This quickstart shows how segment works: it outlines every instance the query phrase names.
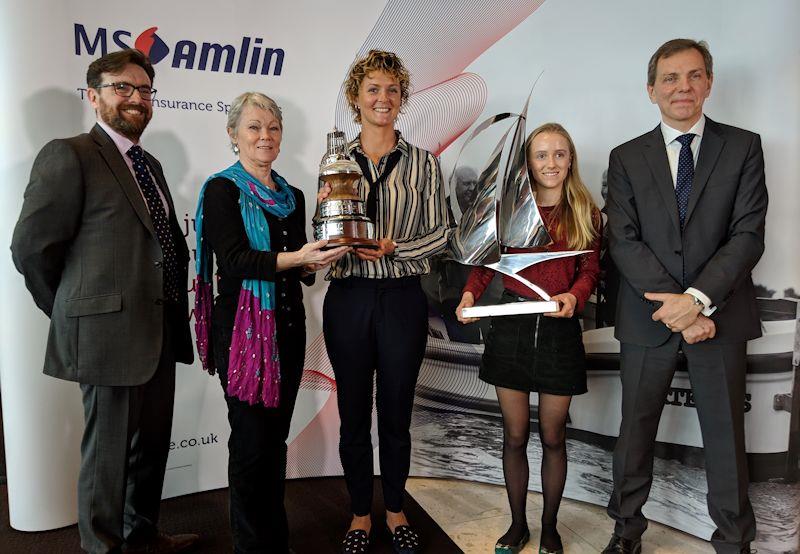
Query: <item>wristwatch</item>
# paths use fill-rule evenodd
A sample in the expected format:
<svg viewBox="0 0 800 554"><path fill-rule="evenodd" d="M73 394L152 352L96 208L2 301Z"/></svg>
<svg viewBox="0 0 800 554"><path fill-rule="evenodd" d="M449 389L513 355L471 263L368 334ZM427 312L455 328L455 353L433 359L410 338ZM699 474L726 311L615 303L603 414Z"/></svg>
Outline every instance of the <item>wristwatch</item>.
<svg viewBox="0 0 800 554"><path fill-rule="evenodd" d="M700 310L705 309L705 304L696 296L690 293L686 293L688 294L692 297L693 301L693 305L696 306L700 307L702 309Z"/></svg>

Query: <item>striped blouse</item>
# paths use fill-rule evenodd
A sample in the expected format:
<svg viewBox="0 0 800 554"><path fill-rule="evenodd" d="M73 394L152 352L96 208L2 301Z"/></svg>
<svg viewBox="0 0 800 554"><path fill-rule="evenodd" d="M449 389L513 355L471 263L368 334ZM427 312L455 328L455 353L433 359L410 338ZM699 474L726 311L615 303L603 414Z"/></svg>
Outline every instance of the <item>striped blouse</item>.
<svg viewBox="0 0 800 554"><path fill-rule="evenodd" d="M377 278L396 278L430 273L429 258L446 250L449 231L445 199L445 189L438 160L432 153L409 144L397 132L398 140L394 149L382 157L377 167L367 155L373 182L379 179L391 153L398 149L402 154L393 170L380 186L377 197L376 238L391 238L398 245L391 256L385 256L374 262L361 260L353 253L348 254L333 264L326 276L326 280L350 277ZM366 202L369 186L367 179L362 178L359 184L359 194ZM348 150L362 152L359 136L349 144Z"/></svg>

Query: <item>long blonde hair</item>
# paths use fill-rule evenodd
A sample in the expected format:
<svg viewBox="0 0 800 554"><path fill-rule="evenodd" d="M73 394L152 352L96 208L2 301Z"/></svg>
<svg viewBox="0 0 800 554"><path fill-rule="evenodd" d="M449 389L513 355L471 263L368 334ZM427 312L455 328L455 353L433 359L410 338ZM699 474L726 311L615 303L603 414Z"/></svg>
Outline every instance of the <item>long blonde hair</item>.
<svg viewBox="0 0 800 554"><path fill-rule="evenodd" d="M531 169L530 150L533 139L539 134L547 132L559 134L565 138L569 145L571 161L562 191L561 199L557 208L559 216L556 231L559 238L565 238L569 249L581 250L588 248L596 237L595 220L599 218L599 211L590 193L581 178L579 172L577 155L573 140L567 131L559 123L544 123L529 134L525 143L525 149L532 189L536 191L536 183Z"/></svg>

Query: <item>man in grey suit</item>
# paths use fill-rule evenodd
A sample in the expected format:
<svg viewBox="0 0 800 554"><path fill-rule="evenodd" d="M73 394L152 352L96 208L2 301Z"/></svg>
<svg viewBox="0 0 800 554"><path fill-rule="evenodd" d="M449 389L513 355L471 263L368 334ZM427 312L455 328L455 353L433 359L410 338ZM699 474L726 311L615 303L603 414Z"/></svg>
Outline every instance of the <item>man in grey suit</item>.
<svg viewBox="0 0 800 554"><path fill-rule="evenodd" d="M89 552L178 552L196 541L197 535L163 535L156 528L171 431L176 362L192 363L193 355L188 318L187 282L188 252L160 163L139 146L139 139L152 116L153 68L143 53L132 49L112 53L95 60L87 71L88 97L97 114L97 123L88 134L48 142L35 160L11 246L14 262L39 308L51 319L43 372L54 377L78 382L82 391L86 425L82 441L78 495L79 529L82 548Z"/></svg>
<svg viewBox="0 0 800 554"><path fill-rule="evenodd" d="M704 443L709 513L717 528L710 541L717 552L749 552L749 542L755 538L755 520L748 496L748 475L744 437L746 342L761 335L751 271L763 252L767 198L761 142L757 134L715 122L703 115L702 107L713 86L712 59L705 43L678 38L662 45L649 60L647 88L651 101L659 106L663 120L655 129L612 150L608 173L608 228L611 254L622 276L617 306L616 337L621 341L622 422L613 460L614 487L607 510L617 524L606 553L638 553L641 549L641 537L648 523L640 510L647 499L652 481L654 443L661 415L680 352L685 355Z"/></svg>

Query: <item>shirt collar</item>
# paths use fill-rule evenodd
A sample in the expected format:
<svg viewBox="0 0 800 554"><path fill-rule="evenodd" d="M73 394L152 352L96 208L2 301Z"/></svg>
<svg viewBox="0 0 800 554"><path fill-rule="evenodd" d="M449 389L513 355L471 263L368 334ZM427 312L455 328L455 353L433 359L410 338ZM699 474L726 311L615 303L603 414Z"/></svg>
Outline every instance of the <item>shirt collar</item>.
<svg viewBox="0 0 800 554"><path fill-rule="evenodd" d="M399 131L395 130L397 138L397 142L394 148L385 155L387 155L396 150L400 151L402 155L407 156L409 155L409 146ZM360 138L360 134L348 144L348 150L350 152L357 151L366 156L361 147Z"/></svg>
<svg viewBox="0 0 800 554"><path fill-rule="evenodd" d="M662 121L660 125L662 134L664 139L665 145L669 145L680 136L687 134L693 134L702 137L706 121L705 115L701 113L701 118L686 132L680 131L671 127Z"/></svg>
<svg viewBox="0 0 800 554"><path fill-rule="evenodd" d="M96 123L105 131L115 144L122 155L126 156L129 149L136 144L128 138L122 135L110 127L106 122L99 118Z"/></svg>

